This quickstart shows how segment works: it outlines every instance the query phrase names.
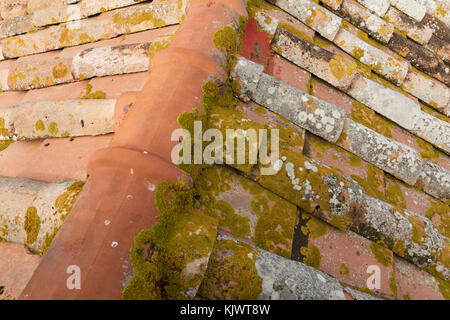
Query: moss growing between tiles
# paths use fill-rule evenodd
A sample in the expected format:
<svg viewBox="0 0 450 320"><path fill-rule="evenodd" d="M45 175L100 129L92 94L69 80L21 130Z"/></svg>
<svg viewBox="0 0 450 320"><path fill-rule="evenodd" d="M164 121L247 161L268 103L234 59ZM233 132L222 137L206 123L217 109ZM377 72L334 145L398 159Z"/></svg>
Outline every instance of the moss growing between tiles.
<svg viewBox="0 0 450 320"><path fill-rule="evenodd" d="M391 131L397 126L391 121L386 119L375 112L358 101L353 99L352 105L352 109L351 114L352 120L361 124L367 127L388 138L392 138L392 134Z"/></svg>
<svg viewBox="0 0 450 320"><path fill-rule="evenodd" d="M86 87L79 97L82 99L106 99L106 93L102 91L98 91L92 92L93 87L92 86L91 84L87 84Z"/></svg>
<svg viewBox="0 0 450 320"><path fill-rule="evenodd" d="M38 216L36 207L32 207L34 206L28 208L26 213L25 216L24 225L24 229L27 235L25 243L28 245L32 245L37 239L39 233L41 222L39 215Z"/></svg>
<svg viewBox="0 0 450 320"><path fill-rule="evenodd" d="M304 263L308 265L317 269L320 268L321 262L321 255L320 251L316 246L311 243L308 243L308 247L304 247L300 248L300 252L304 257L302 261Z"/></svg>
<svg viewBox="0 0 450 320"><path fill-rule="evenodd" d="M430 206L427 210L425 214L427 218L433 221L436 215L439 215L440 225L437 227L440 233L449 238L450 238L450 214L449 216L450 208L450 199L444 202L439 200L432 199L430 196L428 199Z"/></svg>
<svg viewBox="0 0 450 320"><path fill-rule="evenodd" d="M159 213L158 220L151 229L141 231L134 240L134 245L130 252L130 259L135 272L135 276L122 292L122 299L186 299L188 293L199 285L216 237L217 227L217 221L193 209L193 198L192 191L185 180L179 179L175 185L165 182L158 185L155 197L156 206Z"/></svg>
<svg viewBox="0 0 450 320"><path fill-rule="evenodd" d="M374 242L372 242L370 246L371 252L372 250L373 255L378 262L385 267L388 267L392 265L392 261L393 257L392 256L392 252L388 249L381 243L378 244Z"/></svg>
<svg viewBox="0 0 450 320"><path fill-rule="evenodd" d="M439 278L435 278L438 282L438 287L442 295L446 300L450 300L450 282Z"/></svg>
<svg viewBox="0 0 450 320"><path fill-rule="evenodd" d="M395 274L392 272L391 271L389 278L389 287L394 296L395 299L398 299L398 292L396 280Z"/></svg>
<svg viewBox="0 0 450 320"><path fill-rule="evenodd" d="M254 300L258 298L262 290L262 280L259 276L255 265L258 256L258 252L247 244L239 243L229 240L219 242L215 245L214 252L211 256L209 265L204 280L199 288L198 295L203 298L211 299L230 300Z"/></svg>
<svg viewBox="0 0 450 320"><path fill-rule="evenodd" d="M278 25L278 27L280 27L293 34L299 38L309 42L313 43L314 41L309 35L302 31L296 28L290 24L282 22L281 21Z"/></svg>

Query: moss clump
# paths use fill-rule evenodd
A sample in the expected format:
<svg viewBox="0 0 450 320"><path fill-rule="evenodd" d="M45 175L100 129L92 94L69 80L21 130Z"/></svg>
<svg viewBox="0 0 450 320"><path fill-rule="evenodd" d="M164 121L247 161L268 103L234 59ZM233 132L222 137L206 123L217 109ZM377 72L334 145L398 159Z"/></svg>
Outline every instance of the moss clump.
<svg viewBox="0 0 450 320"><path fill-rule="evenodd" d="M382 243L378 243L372 242L370 246L370 248L375 258L379 263L385 267L388 267L392 265L392 259L393 259L391 251L385 247L384 247Z"/></svg>
<svg viewBox="0 0 450 320"><path fill-rule="evenodd" d="M355 71L356 69L356 65L353 61L351 62L347 60L343 57L337 54L333 56L329 63L330 70L337 79L341 80L342 78L351 76Z"/></svg>
<svg viewBox="0 0 450 320"><path fill-rule="evenodd" d="M81 99L106 99L106 93L102 91L98 91L92 92L93 87L92 86L91 84L87 84L85 89L81 94Z"/></svg>
<svg viewBox="0 0 450 320"><path fill-rule="evenodd" d="M122 292L122 299L185 299L187 290L197 287L201 280L197 274L203 272L206 266L208 256L211 251L216 235L217 221L193 209L193 198L192 191L185 180L181 179L174 184L166 182L159 184L156 191L155 200L156 206L159 213L158 220L151 229L141 231L134 239L134 245L130 252L130 259L135 272L135 276ZM194 262L193 266L189 264L190 262Z"/></svg>
<svg viewBox="0 0 450 320"><path fill-rule="evenodd" d="M255 264L257 260L258 254L256 250L245 244L227 240L216 243L213 255L211 256L209 265L203 281L199 289L199 296L209 299L230 300L254 300L258 298L262 288L262 280L259 276Z"/></svg>
<svg viewBox="0 0 450 320"><path fill-rule="evenodd" d="M340 274L343 275L349 275L350 271L348 267L347 268L346 264L342 263L344 264L341 264L340 269Z"/></svg>
<svg viewBox="0 0 450 320"><path fill-rule="evenodd" d="M37 239L40 229L41 220L40 220L36 207L33 206L28 208L26 213L25 216L24 225L24 229L27 235L27 237L25 243L28 245L32 245Z"/></svg>
<svg viewBox="0 0 450 320"><path fill-rule="evenodd" d="M327 233L328 229L328 225L324 222L321 220L317 218L304 213L303 212L302 217L302 218L307 221L302 231L305 236L308 235L310 239L315 239L323 236Z"/></svg>
<svg viewBox="0 0 450 320"><path fill-rule="evenodd" d="M438 287L442 295L446 300L450 300L450 282L442 279L440 278L435 278L438 282Z"/></svg>
<svg viewBox="0 0 450 320"><path fill-rule="evenodd" d="M408 294L404 294L403 297L404 300L411 300L411 296Z"/></svg>
<svg viewBox="0 0 450 320"><path fill-rule="evenodd" d="M304 257L302 262L308 265L317 269L320 267L321 263L321 255L320 251L316 246L311 243L308 243L308 247L301 247L300 250L301 253Z"/></svg>
<svg viewBox="0 0 450 320"><path fill-rule="evenodd" d="M395 298L396 299L398 299L398 293L396 279L395 275L392 271L390 274L389 281L389 287Z"/></svg>

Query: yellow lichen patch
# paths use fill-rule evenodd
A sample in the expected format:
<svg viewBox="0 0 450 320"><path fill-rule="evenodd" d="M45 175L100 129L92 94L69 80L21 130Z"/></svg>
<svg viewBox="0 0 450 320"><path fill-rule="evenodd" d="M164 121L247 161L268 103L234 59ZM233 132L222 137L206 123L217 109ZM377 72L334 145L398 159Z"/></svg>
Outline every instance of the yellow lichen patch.
<svg viewBox="0 0 450 320"><path fill-rule="evenodd" d="M310 217L306 224L306 231L310 239L315 239L323 236L327 233L328 229L328 225L326 223L319 219L315 217L313 217L306 214L303 214L303 218L308 218L308 216Z"/></svg>
<svg viewBox="0 0 450 320"><path fill-rule="evenodd" d="M28 246L29 245L33 244L37 239L39 233L41 221L37 213L37 211L36 207L29 207L25 215L24 225L24 229L27 235L27 237L25 242Z"/></svg>
<svg viewBox="0 0 450 320"><path fill-rule="evenodd" d="M342 78L352 76L356 69L356 63L353 61L351 62L346 59L340 55L336 53L330 61L329 64L330 69L333 74L337 79L341 80Z"/></svg>
<svg viewBox="0 0 450 320"><path fill-rule="evenodd" d="M136 11L132 15L124 17L122 15L120 12L116 13L113 17L113 21L116 27L124 27L129 34L131 31L130 25L138 25L142 23L151 23L153 28L164 27L166 24L164 20L159 18L156 18L151 10L145 10L144 12L140 12Z"/></svg>
<svg viewBox="0 0 450 320"><path fill-rule="evenodd" d="M156 53L165 49L169 47L170 44L174 37L172 36L168 36L164 38L162 38L152 42L149 49L149 59L152 59Z"/></svg>
<svg viewBox="0 0 450 320"><path fill-rule="evenodd" d="M59 63L53 68L52 73L53 75L56 79L65 77L68 73L69 72L69 68L63 63Z"/></svg>
<svg viewBox="0 0 450 320"><path fill-rule="evenodd" d="M43 131L45 130L45 126L43 121L42 120L38 120L35 124L35 127L36 131Z"/></svg>
<svg viewBox="0 0 450 320"><path fill-rule="evenodd" d="M356 47L354 47L352 51L352 56L359 60L365 55L365 51L363 49Z"/></svg>
<svg viewBox="0 0 450 320"><path fill-rule="evenodd" d="M65 192L58 196L54 204L55 207L61 215L61 220L65 221L64 220L66 216L70 213L75 202L85 183L84 181L79 181L74 183L67 188L66 188Z"/></svg>
<svg viewBox="0 0 450 320"><path fill-rule="evenodd" d="M308 247L301 247L300 250L301 253L304 257L302 262L308 265L317 269L320 267L321 263L321 255L320 251L316 246L311 243L308 243Z"/></svg>
<svg viewBox="0 0 450 320"><path fill-rule="evenodd" d="M438 282L438 287L442 295L446 300L450 300L450 282L439 278L435 278Z"/></svg>
<svg viewBox="0 0 450 320"><path fill-rule="evenodd" d="M13 142L12 140L0 140L0 152L4 150L10 146Z"/></svg>
<svg viewBox="0 0 450 320"><path fill-rule="evenodd" d="M394 31L386 24L382 24L378 29L378 33L383 36L385 36L389 35Z"/></svg>
<svg viewBox="0 0 450 320"><path fill-rule="evenodd" d="M262 280L259 276L255 264L258 256L258 252L249 246L245 244L228 240L222 241L216 244L214 252L210 259L209 265L204 280L201 285L198 292L199 296L210 299L231 300L253 300L258 298L262 288Z"/></svg>
<svg viewBox="0 0 450 320"><path fill-rule="evenodd" d="M392 265L392 258L393 260L392 252L388 249L381 243L378 244L374 242L372 242L370 246L370 248L375 258L379 263L385 267L388 267Z"/></svg>
<svg viewBox="0 0 450 320"><path fill-rule="evenodd" d="M54 239L60 228L59 226L58 228L54 228L52 232L51 233L47 233L45 234L43 243L40 249L40 254L41 256L45 256L45 255Z"/></svg>
<svg viewBox="0 0 450 320"><path fill-rule="evenodd" d="M447 12L442 4L439 4L438 8L437 6L435 13L436 11L437 16L441 18L445 18L447 14Z"/></svg>
<svg viewBox="0 0 450 320"><path fill-rule="evenodd" d="M57 135L59 130L58 131L58 126L56 122L51 122L48 127L48 130L51 135L55 136Z"/></svg>

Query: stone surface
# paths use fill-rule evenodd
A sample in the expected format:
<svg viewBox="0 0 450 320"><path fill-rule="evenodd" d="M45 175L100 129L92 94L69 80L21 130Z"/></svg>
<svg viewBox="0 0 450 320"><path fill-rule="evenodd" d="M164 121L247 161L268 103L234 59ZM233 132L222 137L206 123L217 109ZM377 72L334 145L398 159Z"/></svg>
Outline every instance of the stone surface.
<svg viewBox="0 0 450 320"><path fill-rule="evenodd" d="M150 43L145 43L141 44L122 45L111 47L99 47L82 51L75 56L73 60L73 74L76 79L86 79L96 77L129 73L140 72L148 70L149 62L148 49L149 51Z"/></svg>
<svg viewBox="0 0 450 320"><path fill-rule="evenodd" d="M394 26L390 23L384 20L378 16L372 13L366 8L351 0L344 0L338 12L342 16L353 24L369 34L377 40L383 43L388 43L394 31Z"/></svg>
<svg viewBox="0 0 450 320"><path fill-rule="evenodd" d="M440 82L421 73L414 70L409 70L409 71L401 87L406 91L430 105L439 111L450 117L449 100L450 102L450 92L449 88Z"/></svg>
<svg viewBox="0 0 450 320"><path fill-rule="evenodd" d="M394 57L379 49L374 47L343 27L336 36L335 43L346 52L364 64L368 66L374 71L399 86L403 81L408 71L408 62Z"/></svg>
<svg viewBox="0 0 450 320"><path fill-rule="evenodd" d="M340 18L323 7L310 0L269 0L269 2L279 7L292 15L327 39L333 41L341 25L341 18Z"/></svg>
<svg viewBox="0 0 450 320"><path fill-rule="evenodd" d="M349 61L339 55L335 55L305 40L302 39L279 27L275 35L271 45L273 50L300 67L308 71L338 88L344 91L349 88L356 74L356 65L351 61Z"/></svg>
<svg viewBox="0 0 450 320"><path fill-rule="evenodd" d="M25 91L33 89L37 89L70 82L74 81L71 70L72 68L72 59L51 59L53 60L36 61L22 62L18 62L10 68L8 76L8 89L14 91Z"/></svg>
<svg viewBox="0 0 450 320"><path fill-rule="evenodd" d="M426 7L422 5L418 2L414 0L390 0L391 4L403 12L417 21L421 22L426 13Z"/></svg>
<svg viewBox="0 0 450 320"><path fill-rule="evenodd" d="M390 4L389 0L357 0L359 3L366 7L370 10L377 14L379 16L383 18L390 6Z"/></svg>
<svg viewBox="0 0 450 320"><path fill-rule="evenodd" d="M404 33L410 38L419 43L424 45L428 43L433 34L433 30L425 24L420 23L393 7L391 7L388 11L385 18L395 26L399 30Z"/></svg>
<svg viewBox="0 0 450 320"><path fill-rule="evenodd" d="M80 20L76 27L69 23L65 23L47 28L36 32L9 38L2 42L3 55L10 58L34 54L95 41L113 38L119 35L152 29L179 23L181 17L177 2L173 1L169 2L161 2L138 5L126 8L118 9L93 18Z"/></svg>
<svg viewBox="0 0 450 320"><path fill-rule="evenodd" d="M13 108L3 109L0 111L8 123L11 139L24 140L52 137L62 137L106 134L112 132L114 128L114 117L115 99L83 99L81 100L49 101L27 102Z"/></svg>

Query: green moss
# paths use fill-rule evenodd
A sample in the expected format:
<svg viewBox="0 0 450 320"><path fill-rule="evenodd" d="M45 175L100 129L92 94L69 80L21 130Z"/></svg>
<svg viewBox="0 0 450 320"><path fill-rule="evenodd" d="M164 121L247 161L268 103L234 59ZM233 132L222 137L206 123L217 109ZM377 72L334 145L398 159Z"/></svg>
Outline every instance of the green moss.
<svg viewBox="0 0 450 320"><path fill-rule="evenodd" d="M419 138L417 138L416 141L417 145L424 151L420 152L420 155L423 157L421 158L430 159L434 159L439 158L439 154L435 148L429 143Z"/></svg>
<svg viewBox="0 0 450 320"><path fill-rule="evenodd" d="M409 294L404 294L403 296L404 300L411 300L411 298Z"/></svg>
<svg viewBox="0 0 450 320"><path fill-rule="evenodd" d="M290 24L282 22L281 21L278 25L278 27L280 27L284 29L290 33L293 34L299 38L308 42L313 43L314 41L309 35L302 31L296 28Z"/></svg>
<svg viewBox="0 0 450 320"><path fill-rule="evenodd" d="M323 236L327 234L328 229L328 224L319 219L314 217L311 217L306 224L307 231L310 239L315 239Z"/></svg>
<svg viewBox="0 0 450 320"><path fill-rule="evenodd" d="M435 278L438 282L438 286L440 291L442 295L446 300L450 300L450 282L439 278Z"/></svg>
<svg viewBox="0 0 450 320"><path fill-rule="evenodd" d="M401 182L396 180L395 178L391 178L387 184L386 191L386 201L396 207L406 208L406 200L404 197L404 195L400 185Z"/></svg>
<svg viewBox="0 0 450 320"><path fill-rule="evenodd" d="M376 244L378 243L372 242L370 246L370 248L375 258L379 263L385 267L388 267L392 265L392 259L393 259L391 251L385 247L384 247L382 243Z"/></svg>
<svg viewBox="0 0 450 320"><path fill-rule="evenodd" d="M384 172L380 169L371 164L366 164L366 168L367 176L365 179L355 175L351 175L351 178L358 182L366 194L372 197L374 197L384 201L386 200L385 191Z"/></svg>
<svg viewBox="0 0 450 320"><path fill-rule="evenodd" d="M409 216L408 219L412 226L412 240L417 243L419 244L423 243L423 239L427 236L427 234L425 230L425 224L421 218L414 216Z"/></svg>
<svg viewBox="0 0 450 320"><path fill-rule="evenodd" d="M350 165L355 166L353 167L358 167L362 165L362 159L357 156L353 154L350 154L349 157L349 161Z"/></svg>
<svg viewBox="0 0 450 320"><path fill-rule="evenodd" d="M361 124L389 138L392 138L392 134L391 131L397 126L392 121L388 120L381 116L376 113L372 110L356 100L353 100L352 105L352 109L351 114L352 120Z"/></svg>
<svg viewBox="0 0 450 320"><path fill-rule="evenodd" d="M155 196L155 203L159 213L158 220L151 229L141 231L134 239L134 245L130 252L130 258L135 274L133 280L127 285L122 293L122 299L185 299L184 292L190 288L195 288L202 281L195 274L190 273L186 263L202 259L206 259L212 248L217 232L217 221L193 209L193 194L187 182L180 178L175 184L164 182L158 185Z"/></svg>
<svg viewBox="0 0 450 320"><path fill-rule="evenodd" d="M260 115L264 115L267 114L267 109L263 107L259 106L258 106L254 109L256 113Z"/></svg>
<svg viewBox="0 0 450 320"><path fill-rule="evenodd" d="M431 220L437 215L439 216L440 224L438 227L440 233L450 239L450 215L448 214L450 211L450 199L444 202L439 200L434 199L430 197L428 199L430 206L427 210L425 214L427 218Z"/></svg>
<svg viewBox="0 0 450 320"><path fill-rule="evenodd" d="M40 220L36 207L33 207L33 206L28 208L26 213L25 216L24 225L24 229L27 235L27 237L25 243L28 245L32 245L37 239L40 229L41 220Z"/></svg>
<svg viewBox="0 0 450 320"><path fill-rule="evenodd" d="M304 258L302 262L317 269L320 268L321 262L321 255L320 251L316 246L311 243L308 243L308 247L301 247L300 250L301 254L305 257Z"/></svg>
<svg viewBox="0 0 450 320"><path fill-rule="evenodd" d="M259 276L255 264L258 256L258 252L246 244L233 242L235 241L226 240L216 244L214 252L210 259L209 265L203 281L199 289L199 296L210 299L229 300L254 300L258 298L262 289L262 280Z"/></svg>
<svg viewBox="0 0 450 320"><path fill-rule="evenodd" d="M87 84L85 89L84 92L81 93L81 99L106 99L106 93L102 91L98 91L92 92L93 87L92 86L91 84Z"/></svg>
<svg viewBox="0 0 450 320"><path fill-rule="evenodd" d="M349 275L350 271L348 267L347 268L346 264L342 263L344 264L341 264L340 269L340 274L343 275Z"/></svg>
<svg viewBox="0 0 450 320"><path fill-rule="evenodd" d="M396 299L398 299L398 293L396 279L395 275L392 271L390 274L389 281L389 287L395 298Z"/></svg>

